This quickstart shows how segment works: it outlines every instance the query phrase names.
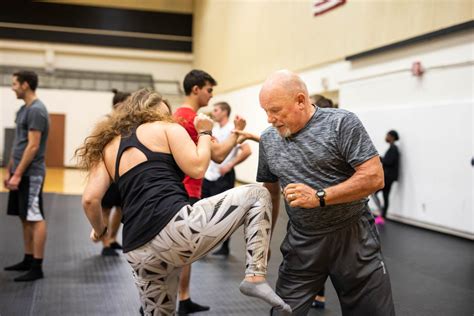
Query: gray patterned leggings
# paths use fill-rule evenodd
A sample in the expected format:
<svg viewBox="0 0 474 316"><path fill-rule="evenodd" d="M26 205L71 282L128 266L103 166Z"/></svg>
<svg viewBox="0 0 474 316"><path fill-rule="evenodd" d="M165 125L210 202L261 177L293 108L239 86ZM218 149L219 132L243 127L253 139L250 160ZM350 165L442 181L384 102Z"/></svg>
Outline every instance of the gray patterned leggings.
<svg viewBox="0 0 474 316"><path fill-rule="evenodd" d="M269 192L261 185L253 184L238 187L212 197L201 200L193 205L183 207L159 234L143 246L127 253L126 258L133 269L135 281L139 291L141 303L146 315L174 315L181 267L202 258L220 243L228 238L240 225L244 224L244 232L246 244L246 274L266 275L267 260L271 231L271 200Z"/></svg>

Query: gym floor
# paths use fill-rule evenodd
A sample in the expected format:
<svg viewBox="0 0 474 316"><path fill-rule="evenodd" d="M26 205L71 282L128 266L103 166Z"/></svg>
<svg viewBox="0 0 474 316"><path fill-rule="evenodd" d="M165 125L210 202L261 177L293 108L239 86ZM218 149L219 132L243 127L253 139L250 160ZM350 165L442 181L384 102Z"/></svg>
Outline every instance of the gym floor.
<svg viewBox="0 0 474 316"><path fill-rule="evenodd" d="M84 184L83 175L78 170L49 170L45 187L44 204L48 227L48 237L44 266L45 278L32 283L16 283L12 280L20 273L0 271L0 316L30 315L138 315L139 301L128 264L123 257L100 257L101 245L90 242L89 237L90 227L82 209L80 193ZM385 260L391 277L393 293L397 315L474 315L474 242L390 221L380 231ZM210 311L196 314L200 316L235 315L247 316L268 315L269 307L258 300L242 296L238 289L244 270L244 251L243 232L240 228L233 236L231 242L231 255L226 259L211 255L193 264L191 288L192 300L212 307ZM5 215L7 193L3 191L0 195L0 268L16 262L23 258L21 226L17 218ZM272 257L269 264L269 282L274 286L281 257L278 246L284 237L287 218L282 208L272 242ZM341 315L336 293L329 280L326 285L326 310L311 310L308 315Z"/></svg>

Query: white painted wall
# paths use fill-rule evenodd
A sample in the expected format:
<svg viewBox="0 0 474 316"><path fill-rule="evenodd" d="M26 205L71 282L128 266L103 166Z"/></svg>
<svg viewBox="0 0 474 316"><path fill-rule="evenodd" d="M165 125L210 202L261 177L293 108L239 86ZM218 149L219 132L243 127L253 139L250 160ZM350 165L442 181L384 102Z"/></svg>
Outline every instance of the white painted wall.
<svg viewBox="0 0 474 316"><path fill-rule="evenodd" d="M106 115L111 109L111 102L113 95L111 92L75 91L67 90L37 89L37 96L41 99L48 109L49 113L60 114L64 114L66 119L65 124L65 141L64 162L65 166L74 166L75 162L73 159L74 151L80 146L91 131L95 123ZM2 87L0 90L0 97L2 101L2 111L3 127L15 127L14 123L15 113L22 104L21 100L17 100L13 92L7 88ZM3 137L2 139L2 149L3 147Z"/></svg>
<svg viewBox="0 0 474 316"><path fill-rule="evenodd" d="M181 82L187 72L191 71L192 63L192 55L188 54L108 48L83 46L0 40L0 65L7 65L56 69L69 69L100 72L113 72L143 74L151 74L155 80L172 80ZM50 113L66 114L65 155L64 165L69 166L75 165L72 159L74 151L83 141L90 131L95 122L111 110L112 93L108 92L41 89L41 81L37 93L38 97L44 102ZM22 103L16 99L14 94L9 87L0 87L0 158L3 154L4 128L13 127L15 114ZM176 104L181 101L181 96L173 96L170 101ZM160 90L160 84L155 87Z"/></svg>
<svg viewBox="0 0 474 316"><path fill-rule="evenodd" d="M401 165L401 179L393 189L389 213L390 217L422 226L430 226L435 229L445 230L474 238L473 195L474 191L473 168L470 163L474 153L473 106L474 36L470 34L463 34L432 42L426 45L400 50L384 55L355 62L345 78L340 81L340 102L341 106L358 114L372 137L380 153L384 154L387 146L384 142L384 135L390 129L395 129L400 133ZM426 70L425 74L420 78L412 76L410 67L413 61L421 61Z"/></svg>
<svg viewBox="0 0 474 316"><path fill-rule="evenodd" d="M340 107L358 113L380 153L384 154L387 148L384 138L388 129L396 129L401 135L400 147L402 158L400 181L393 186L389 216L401 221L474 239L474 169L469 163L474 154L474 102L473 98L474 84L474 35L465 33L455 35L353 62L343 61L301 73L311 94L329 90L338 90ZM268 126L265 114L258 104L259 84L248 88L216 96L211 104L217 101L228 101L236 113L244 115L248 121L248 130L259 133ZM253 155L246 161L237 167L237 178L246 182L255 182L258 159L258 144L252 143ZM413 61L421 61L426 71L422 78L413 77L410 71ZM326 78L327 86L323 87L321 78Z"/></svg>

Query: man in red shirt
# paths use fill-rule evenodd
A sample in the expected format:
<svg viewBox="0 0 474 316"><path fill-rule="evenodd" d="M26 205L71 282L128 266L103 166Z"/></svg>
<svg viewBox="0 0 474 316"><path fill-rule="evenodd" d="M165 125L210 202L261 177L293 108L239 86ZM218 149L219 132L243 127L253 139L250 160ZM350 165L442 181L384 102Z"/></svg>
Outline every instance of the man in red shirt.
<svg viewBox="0 0 474 316"><path fill-rule="evenodd" d="M178 108L174 114L175 120L185 128L195 143L198 141L198 134L194 126L194 119L199 109L208 105L209 101L212 97L213 87L218 84L209 74L201 70L193 70L184 77L183 85L186 97L182 106ZM189 291L191 265L183 267L180 279L179 303L178 314L183 315L196 312L209 310L209 307L200 305L191 301ZM219 143L213 142L211 149L211 159L218 163L222 162L225 158L236 145L239 135L233 133L224 141ZM183 182L192 205L201 198L202 179L196 179L186 176ZM235 130L243 130L246 124L245 120L237 116L234 122Z"/></svg>

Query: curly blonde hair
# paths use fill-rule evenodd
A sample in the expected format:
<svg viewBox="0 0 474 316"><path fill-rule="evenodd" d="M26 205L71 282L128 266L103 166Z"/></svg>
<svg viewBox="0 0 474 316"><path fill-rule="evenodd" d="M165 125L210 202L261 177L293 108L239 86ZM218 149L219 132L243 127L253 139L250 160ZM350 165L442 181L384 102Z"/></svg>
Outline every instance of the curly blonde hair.
<svg viewBox="0 0 474 316"><path fill-rule="evenodd" d="M75 156L78 161L78 168L89 170L102 160L104 147L118 135L127 136L131 134L132 130L145 123L158 121L173 122L171 115L162 111L157 110L163 100L162 96L158 93L147 89L142 89L135 92L127 99L115 110L102 121L96 125L91 135L86 138L83 145L75 151Z"/></svg>

